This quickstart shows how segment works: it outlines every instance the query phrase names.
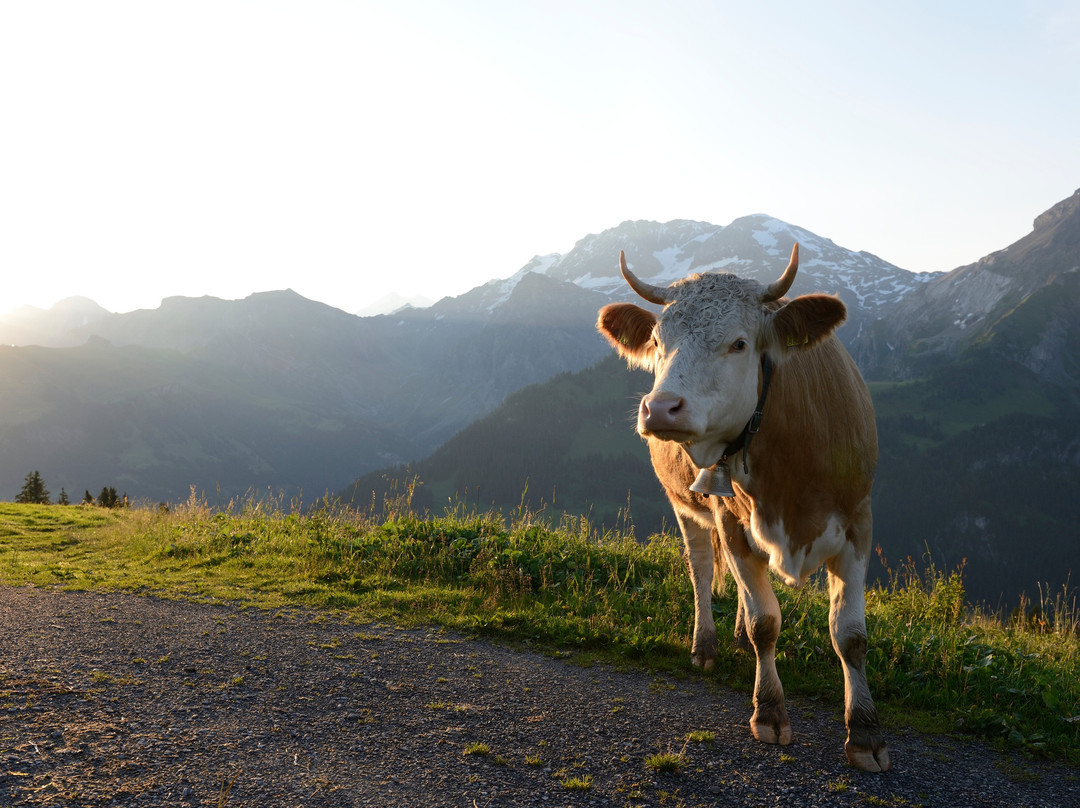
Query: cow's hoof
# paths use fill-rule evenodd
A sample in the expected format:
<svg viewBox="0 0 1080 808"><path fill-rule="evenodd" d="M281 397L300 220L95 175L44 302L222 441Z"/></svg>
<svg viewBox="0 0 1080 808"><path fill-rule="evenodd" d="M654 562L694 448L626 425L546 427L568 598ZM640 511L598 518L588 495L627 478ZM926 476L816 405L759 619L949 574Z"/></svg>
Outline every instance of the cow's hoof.
<svg viewBox="0 0 1080 808"><path fill-rule="evenodd" d="M715 656L711 656L707 657L700 654L693 654L691 658L692 665L696 667L701 668L706 671L711 671L715 666Z"/></svg>
<svg viewBox="0 0 1080 808"><path fill-rule="evenodd" d="M875 749L865 746L857 745L849 741L845 745L845 751L848 762L853 766L864 771L873 772L884 772L890 770L891 764L887 748L883 742Z"/></svg>
<svg viewBox="0 0 1080 808"><path fill-rule="evenodd" d="M750 723L752 732L756 740L763 743L789 745L792 741L792 733L790 725L786 720L781 723L760 720L755 716Z"/></svg>

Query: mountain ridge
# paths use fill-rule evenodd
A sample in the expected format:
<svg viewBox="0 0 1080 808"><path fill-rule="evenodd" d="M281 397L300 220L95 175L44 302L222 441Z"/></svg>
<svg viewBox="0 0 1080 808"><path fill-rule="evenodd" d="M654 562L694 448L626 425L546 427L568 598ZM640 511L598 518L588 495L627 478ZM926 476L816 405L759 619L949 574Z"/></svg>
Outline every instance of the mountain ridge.
<svg viewBox="0 0 1080 808"><path fill-rule="evenodd" d="M586 235L567 253L536 256L508 277L493 279L459 295L443 298L424 308L410 307L372 317L404 317L411 321L451 317L485 319L501 306L525 276L536 273L587 291L598 292L613 300L630 300L633 296L619 274L617 256L626 247L629 264L640 277L653 283L671 283L694 271L736 271L767 283L784 268L792 244L799 240L802 267L792 294L819 291L839 293L850 308L853 323L875 321L900 298L943 273L910 273L866 251L853 252L805 229L761 213L736 218L727 226L689 220L674 220L663 223L632 219L598 233ZM196 310L198 306L214 309L217 317L229 307L251 302L264 295L288 294L307 300L291 290L256 292L236 302L210 296L164 298L159 308L119 314L108 313L103 324L91 323L67 333L53 333L49 346L79 344L92 334L127 343L140 341L115 323L152 322L154 311L164 315ZM0 343L20 344L7 337L8 317L0 315ZM342 311L326 303L307 302Z"/></svg>
<svg viewBox="0 0 1080 808"><path fill-rule="evenodd" d="M14 492L29 468L39 468L53 487L74 490L101 483L80 477L98 464L109 485L123 479L133 497L186 500L190 485L232 496L243 492L244 474L258 490L279 488L285 492L335 490L370 471L428 456L451 437L495 409L515 390L591 366L610 353L594 326L597 310L608 301L634 299L618 272L618 250L625 249L634 267L651 280L672 280L684 270L733 268L768 283L783 270L792 241L801 240L805 271L794 291L835 291L845 298L851 315L840 336L848 342L923 279L869 255L848 251L806 230L760 214L722 226L684 220L661 223L638 220L583 237L568 254L537 257L515 272L424 308L362 318L287 290L254 293L240 300L171 297L157 308L110 315L57 336L61 344L84 346L79 362L53 362L49 352L75 348L44 348L36 355L15 347L0 356L19 383L0 390L0 485ZM57 435L70 435L67 453L52 451ZM31 422L8 419L17 407ZM94 418L110 425L93 436ZM104 435L127 448L111 451Z"/></svg>
<svg viewBox="0 0 1080 808"><path fill-rule="evenodd" d="M1049 301L1037 297L1044 289L1066 307L1057 306L1057 313L1043 311L1043 327L1026 335L1021 345L1013 341L1001 355L1008 361L1008 348L1030 354L1029 364L1038 365L1048 346L1042 341L1047 331L1073 335L1071 342L1080 339L1080 315L1077 310L1075 290L1076 277L1080 274L1080 190L1035 218L1031 232L1013 244L934 279L916 290L872 326L855 347L855 357L869 378L911 378L940 360L987 342L990 332L1010 318L1015 318L1027 306L1047 309ZM1069 384L1080 384L1080 374L1070 373ZM1058 362L1057 367L1064 372L1065 362Z"/></svg>

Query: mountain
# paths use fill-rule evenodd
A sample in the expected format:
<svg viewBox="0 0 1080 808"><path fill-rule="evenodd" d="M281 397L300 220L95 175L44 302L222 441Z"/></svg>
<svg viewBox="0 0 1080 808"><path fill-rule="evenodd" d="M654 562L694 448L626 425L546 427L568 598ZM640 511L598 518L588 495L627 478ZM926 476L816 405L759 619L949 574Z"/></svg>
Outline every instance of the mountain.
<svg viewBox="0 0 1080 808"><path fill-rule="evenodd" d="M373 471L342 492L343 499L365 506L403 488L415 476L425 483L414 495L414 505L437 507L456 497L499 509L520 506L586 513L605 525L624 524L629 497L631 517L644 532L672 523L640 442L627 419L613 421L612 412L632 412L637 396L651 385L646 374L628 373L605 343L597 343L591 331L599 307L616 300L630 300L646 305L631 291L619 272L618 253L623 249L633 270L652 283L670 284L694 272L731 271L768 283L776 279L787 264L792 244L799 241L801 264L792 294L826 290L843 297L850 315L839 333L849 343L900 300L935 277L908 272L870 254L850 252L817 235L763 214L739 218L726 227L691 221L652 222L632 221L580 240L568 254L536 256L513 276L484 284L459 297L440 301L426 311L403 313L412 329L443 320L484 320L490 324L473 348L481 356L502 345L504 361L470 371L470 365L454 363L446 368L449 378L467 377L481 405L476 420L427 457L398 468ZM515 389L525 385L535 359L526 362L528 345L550 333L553 325L564 327L566 337L550 351L543 378L588 367L591 361L558 368L559 358L581 352L586 345L597 366L510 394L489 388L494 377L513 380ZM588 336L575 328L588 323Z"/></svg>
<svg viewBox="0 0 1080 808"><path fill-rule="evenodd" d="M919 378L902 382L870 383L878 418L879 462L874 491L875 536L894 569L906 558L933 562L939 570L963 569L969 595L994 607L1016 605L1020 591L1037 599L1039 588L1060 593L1074 572L1080 574L1080 548L1074 540L1080 513L1080 408L1068 389L1046 382L1018 362L992 362L979 355L958 357Z"/></svg>
<svg viewBox="0 0 1080 808"><path fill-rule="evenodd" d="M846 251L824 238L766 216L750 216L724 227L696 222L629 222L580 240L568 254L537 257L519 271L421 309L408 307L387 315L359 317L288 291L260 292L241 300L171 297L157 308L112 315L84 300L79 317L35 315L42 348L30 348L21 337L0 354L0 372L7 383L0 391L0 491L16 492L26 472L38 468L52 490L79 491L111 484L137 498L185 499L191 485L227 500L250 489L319 496L373 470L425 457L523 387L587 368L610 354L594 327L597 310L611 300L635 298L618 273L618 251L624 248L634 268L653 282L670 282L688 272L732 268L770 282L782 271L794 239L802 243L803 269L796 288L832 290L848 299L852 316L843 333L848 340L926 280L866 254ZM571 501L570 487L563 484L559 502Z"/></svg>
<svg viewBox="0 0 1080 808"><path fill-rule="evenodd" d="M848 307L849 317L841 338L852 345L865 329L911 293L938 277L940 273L911 273L868 253L849 251L816 234L763 214L739 218L726 226L681 220L664 223L632 221L582 240L565 256L536 257L524 269L599 292L613 300L637 300L620 275L617 258L620 250L626 251L628 265L636 274L652 283L668 285L694 272L727 271L767 283L776 279L787 265L793 243L800 243L800 270L790 294L795 295L818 291L838 294Z"/></svg>
<svg viewBox="0 0 1080 808"><path fill-rule="evenodd" d="M92 300L77 296L63 299L47 310L31 306L24 306L5 314L0 314L0 345L38 345L49 346L61 344L69 332L97 322L111 314Z"/></svg>
<svg viewBox="0 0 1080 808"><path fill-rule="evenodd" d="M251 490L317 497L372 469L428 454L447 438L500 403L513 389L595 361L603 351L592 326L597 306L594 293L539 276L524 279L498 309L481 318L455 311L455 301L445 301L437 314L425 317L412 308L392 317L360 318L287 291L255 294L243 300L169 298L157 309L111 315L69 331L61 340L67 347L7 347L0 353L0 488L13 496L28 470L40 469L51 489L79 493L111 484L137 498L171 501L185 498L190 485L226 500ZM545 300L558 311L545 325L538 321Z"/></svg>
<svg viewBox="0 0 1080 808"><path fill-rule="evenodd" d="M1036 218L1031 233L1013 244L974 263L935 278L916 289L863 334L856 348L856 358L870 378L911 378L967 350L985 348L1005 361L1016 361L1033 371L1037 376L1059 384L1080 385L1080 364L1077 360L1080 334L1080 190Z"/></svg>
<svg viewBox="0 0 1080 808"><path fill-rule="evenodd" d="M390 293L354 313L358 316L363 317L397 313L407 307L418 308L426 308L432 305L434 301L422 295L415 295L407 297L397 293Z"/></svg>

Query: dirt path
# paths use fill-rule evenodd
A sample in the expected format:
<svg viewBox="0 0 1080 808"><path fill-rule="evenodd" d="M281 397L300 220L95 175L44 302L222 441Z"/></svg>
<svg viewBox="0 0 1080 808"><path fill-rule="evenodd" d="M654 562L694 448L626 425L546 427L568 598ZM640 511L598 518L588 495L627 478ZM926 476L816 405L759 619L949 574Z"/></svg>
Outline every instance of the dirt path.
<svg viewBox="0 0 1080 808"><path fill-rule="evenodd" d="M681 681L599 667L584 668L556 659L447 635L435 629L402 630L301 611L266 612L137 596L0 587L0 806L400 806L815 806L1080 806L1080 770L1003 757L973 744L890 731L891 773L867 776L844 765L842 724L831 708L792 704L796 743L783 749L756 744L749 735L749 698L697 679ZM686 744L687 767L675 774L655 774L643 762L649 754L682 751L688 732L709 729L716 739ZM591 784L587 791L565 787L573 778ZM487 744L488 754L467 754L474 744Z"/></svg>

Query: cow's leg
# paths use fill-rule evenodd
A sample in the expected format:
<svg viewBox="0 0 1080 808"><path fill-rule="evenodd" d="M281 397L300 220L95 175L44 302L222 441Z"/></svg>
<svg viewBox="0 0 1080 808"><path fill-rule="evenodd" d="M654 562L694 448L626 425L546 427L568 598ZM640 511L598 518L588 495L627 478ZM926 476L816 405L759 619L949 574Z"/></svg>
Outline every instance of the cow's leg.
<svg viewBox="0 0 1080 808"><path fill-rule="evenodd" d="M859 554L855 546L849 542L842 552L827 561L830 598L830 632L833 646L842 663L845 680L845 721L848 732L845 750L848 761L857 768L872 772L887 771L891 766L886 744L880 728L877 714L866 679L865 666L867 643L864 590L868 556Z"/></svg>
<svg viewBox="0 0 1080 808"><path fill-rule="evenodd" d="M775 651L781 620L779 605L769 579L767 562L750 552L743 527L733 515L725 512L721 518L721 526L729 551L729 560L739 588L740 607L748 634L756 655L756 675L753 700L755 709L749 723L755 738L761 742L788 745L793 738L784 702L784 692L775 666Z"/></svg>
<svg viewBox="0 0 1080 808"><path fill-rule="evenodd" d="M735 647L740 650L749 652L753 650L746 618L746 610L743 599L740 597L738 601L736 618L734 632L734 637Z"/></svg>
<svg viewBox="0 0 1080 808"><path fill-rule="evenodd" d="M714 555L714 570L713 591L716 596L723 594L722 589L727 572L731 568L732 562L727 558L728 552L718 527L714 529L712 536ZM745 612L741 598L737 598L737 609L734 632L735 647L744 651L751 651L752 649L746 625Z"/></svg>
<svg viewBox="0 0 1080 808"><path fill-rule="evenodd" d="M700 525L696 520L677 512L676 516L684 539L695 600L694 628L691 660L694 665L708 670L714 668L717 651L716 632L711 597L714 567L713 534L712 528Z"/></svg>

